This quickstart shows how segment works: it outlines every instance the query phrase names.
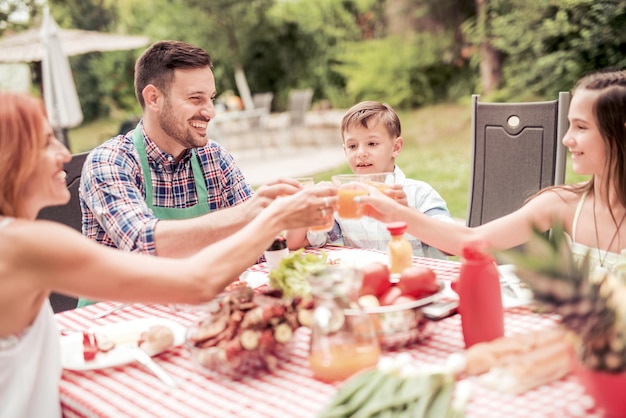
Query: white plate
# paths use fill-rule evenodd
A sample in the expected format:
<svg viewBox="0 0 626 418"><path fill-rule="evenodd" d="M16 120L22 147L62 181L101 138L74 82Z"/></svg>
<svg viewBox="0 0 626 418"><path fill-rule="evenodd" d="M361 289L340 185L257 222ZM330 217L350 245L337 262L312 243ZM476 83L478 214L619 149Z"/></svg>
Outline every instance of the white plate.
<svg viewBox="0 0 626 418"><path fill-rule="evenodd" d="M117 347L108 352L98 352L95 359L90 361L85 361L83 357L83 333L78 332L61 337L62 367L69 370L92 370L123 365L136 361L130 350ZM176 322L159 318L143 318L100 327L94 327L88 330L99 334L103 334L115 341L119 341L118 346L129 345L136 345L139 334L154 325L163 325L169 327L174 335L174 347L181 344L185 341L186 328Z"/></svg>
<svg viewBox="0 0 626 418"><path fill-rule="evenodd" d="M361 268L373 262L379 262L388 265L388 254L361 249L343 249L341 250L336 250L327 252L328 256L328 260L334 264L338 264L345 267L354 267Z"/></svg>

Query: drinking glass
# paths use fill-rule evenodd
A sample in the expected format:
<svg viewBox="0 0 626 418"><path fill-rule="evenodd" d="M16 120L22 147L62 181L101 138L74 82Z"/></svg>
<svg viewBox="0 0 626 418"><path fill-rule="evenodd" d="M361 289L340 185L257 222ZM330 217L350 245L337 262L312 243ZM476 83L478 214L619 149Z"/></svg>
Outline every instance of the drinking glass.
<svg viewBox="0 0 626 418"><path fill-rule="evenodd" d="M328 218L326 223L321 225L311 226L308 231L315 232L326 232L330 231L333 227L334 223L334 211L329 208L326 210L328 211L327 216ZM323 187L329 185L329 182L320 182L315 185L315 187Z"/></svg>
<svg viewBox="0 0 626 418"><path fill-rule="evenodd" d="M369 194L368 185L362 175L352 174L342 174L332 176L332 181L334 185L338 187L338 202L337 213L340 218L345 219L357 219L362 217L364 215L362 206L354 202L355 197Z"/></svg>
<svg viewBox="0 0 626 418"><path fill-rule="evenodd" d="M309 227L308 231L313 232L328 232L333 228L334 222L334 217L330 216L329 215L329 220L325 224L313 226Z"/></svg>
<svg viewBox="0 0 626 418"><path fill-rule="evenodd" d="M364 181L368 184L376 188L384 194L388 190L395 184L395 173L391 172L387 172L383 173L363 174Z"/></svg>
<svg viewBox="0 0 626 418"><path fill-rule="evenodd" d="M325 224L313 226L309 228L309 231L314 232L327 232L331 230L333 226L334 222L333 212L328 209L327 215L329 219ZM294 179L299 182L304 188L320 186L325 185L322 183L318 183L316 186L313 178L309 177L302 177Z"/></svg>
<svg viewBox="0 0 626 418"><path fill-rule="evenodd" d="M314 185L314 179L311 177L300 177L294 179L299 182L304 188L310 187Z"/></svg>

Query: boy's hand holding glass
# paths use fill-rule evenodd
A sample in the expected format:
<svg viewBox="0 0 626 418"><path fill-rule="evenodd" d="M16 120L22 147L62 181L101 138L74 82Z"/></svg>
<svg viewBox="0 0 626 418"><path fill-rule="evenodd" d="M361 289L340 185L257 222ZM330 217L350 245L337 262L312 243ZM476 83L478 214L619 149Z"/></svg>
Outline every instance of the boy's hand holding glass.
<svg viewBox="0 0 626 418"><path fill-rule="evenodd" d="M393 199L400 204L404 206L408 206L408 201L406 192L401 184L394 184L388 188L385 192L385 194Z"/></svg>

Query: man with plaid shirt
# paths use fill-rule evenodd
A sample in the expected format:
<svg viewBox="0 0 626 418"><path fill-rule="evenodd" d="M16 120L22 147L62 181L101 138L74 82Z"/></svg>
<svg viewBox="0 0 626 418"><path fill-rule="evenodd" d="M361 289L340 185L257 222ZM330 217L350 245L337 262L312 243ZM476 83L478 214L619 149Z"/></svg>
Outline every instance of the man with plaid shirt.
<svg viewBox="0 0 626 418"><path fill-rule="evenodd" d="M133 131L112 138L92 151L86 161L81 178L80 195L84 234L105 245L125 250L172 257L180 257L192 254L209 244L228 236L245 225L277 196L294 193L299 187L289 182L277 182L263 186L254 193L229 153L222 146L206 138L207 125L215 115L214 101L216 93L211 57L203 49L181 42L164 40L149 47L138 60L135 67L135 91L143 112L142 119Z"/></svg>

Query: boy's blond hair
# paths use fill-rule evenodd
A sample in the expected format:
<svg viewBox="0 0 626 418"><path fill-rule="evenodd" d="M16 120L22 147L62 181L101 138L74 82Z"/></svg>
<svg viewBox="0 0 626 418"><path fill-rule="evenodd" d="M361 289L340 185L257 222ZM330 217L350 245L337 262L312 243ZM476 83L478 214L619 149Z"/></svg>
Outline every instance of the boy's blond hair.
<svg viewBox="0 0 626 418"><path fill-rule="evenodd" d="M396 138L401 135L401 124L398 116L391 106L387 104L373 101L365 101L357 104L350 108L342 118L341 129L342 139L345 133L349 128L361 125L362 127L369 128L369 122L382 122L391 137Z"/></svg>

